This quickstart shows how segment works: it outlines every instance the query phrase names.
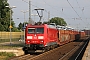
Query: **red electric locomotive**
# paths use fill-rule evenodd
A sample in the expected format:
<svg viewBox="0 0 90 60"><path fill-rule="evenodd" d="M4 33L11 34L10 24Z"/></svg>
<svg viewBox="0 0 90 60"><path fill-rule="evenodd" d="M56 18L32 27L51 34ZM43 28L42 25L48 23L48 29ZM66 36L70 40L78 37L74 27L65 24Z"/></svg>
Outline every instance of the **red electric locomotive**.
<svg viewBox="0 0 90 60"><path fill-rule="evenodd" d="M26 27L25 32L25 47L22 49L26 52L25 53L31 52L29 53L43 52L46 50L53 48L52 46L56 47L57 46L58 34L58 29L57 31L56 27L53 27L55 26L45 24L41 25L32 25L28 24Z"/></svg>
<svg viewBox="0 0 90 60"><path fill-rule="evenodd" d="M68 29L70 30L64 29L66 30L62 29L57 29L55 24L48 25L46 24L36 25L32 25L28 24L25 29L25 47L24 45L23 49L26 54L28 53L32 53L43 52L47 51L56 47L70 42L76 40L78 40L85 37L85 32L81 32L80 30L80 32L75 30L70 29L72 30Z"/></svg>

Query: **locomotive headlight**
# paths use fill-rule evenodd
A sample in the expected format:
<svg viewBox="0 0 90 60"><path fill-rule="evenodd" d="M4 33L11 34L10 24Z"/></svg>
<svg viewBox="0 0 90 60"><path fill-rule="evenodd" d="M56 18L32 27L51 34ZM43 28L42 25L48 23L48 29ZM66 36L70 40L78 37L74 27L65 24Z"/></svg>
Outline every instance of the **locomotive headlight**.
<svg viewBox="0 0 90 60"><path fill-rule="evenodd" d="M29 40L28 43L30 42Z"/></svg>
<svg viewBox="0 0 90 60"><path fill-rule="evenodd" d="M32 36L27 36L27 39L32 39Z"/></svg>
<svg viewBox="0 0 90 60"><path fill-rule="evenodd" d="M38 39L44 39L44 37L42 36L38 36Z"/></svg>
<svg viewBox="0 0 90 60"><path fill-rule="evenodd" d="M44 41L43 40L39 41L43 43Z"/></svg>

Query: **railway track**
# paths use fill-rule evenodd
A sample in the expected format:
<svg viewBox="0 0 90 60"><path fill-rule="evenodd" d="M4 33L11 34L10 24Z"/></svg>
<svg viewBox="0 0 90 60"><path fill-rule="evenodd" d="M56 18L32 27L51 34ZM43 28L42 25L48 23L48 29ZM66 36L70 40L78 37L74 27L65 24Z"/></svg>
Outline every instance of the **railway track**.
<svg viewBox="0 0 90 60"><path fill-rule="evenodd" d="M10 60L79 60L77 59L81 60L77 57L82 57L80 56L84 54L81 52L85 52L82 50L85 50L86 45L87 46L89 39L85 39L87 40L82 40L70 42L71 43L66 44L54 49L47 52L43 53L39 55L29 55L31 54L27 55L21 56L17 58L13 59Z"/></svg>
<svg viewBox="0 0 90 60"><path fill-rule="evenodd" d="M75 60L73 59L73 56L75 57L76 56L77 58L75 58L77 60L79 56L81 53L80 52L82 50L78 51L79 49L82 49L83 51L82 46L84 46L87 40L88 41L87 39L86 40L79 40L79 41L75 41L64 45L66 45L61 46L53 50L50 51L42 54L42 55L37 56L27 60ZM75 53L77 53L76 55ZM88 43L88 42L87 42ZM75 50L74 49L75 49ZM79 54L79 55L78 55ZM83 54L82 54L83 55ZM65 57L64 56L65 56ZM66 58L67 57L67 58ZM79 59L80 60L80 59Z"/></svg>
<svg viewBox="0 0 90 60"><path fill-rule="evenodd" d="M84 52L89 41L90 40L84 41L86 40L82 41L83 42L79 43L79 45L78 45L66 54L58 60L81 60L83 53ZM83 43L84 42L86 43Z"/></svg>

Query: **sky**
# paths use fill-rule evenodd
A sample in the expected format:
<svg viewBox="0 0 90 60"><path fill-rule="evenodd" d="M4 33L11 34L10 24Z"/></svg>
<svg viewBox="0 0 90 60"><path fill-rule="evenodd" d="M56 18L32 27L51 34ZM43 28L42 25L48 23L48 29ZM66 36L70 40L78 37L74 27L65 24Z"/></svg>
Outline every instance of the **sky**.
<svg viewBox="0 0 90 60"><path fill-rule="evenodd" d="M50 19L56 17L60 17L64 19L68 25L68 26L72 27L76 29L90 29L90 0L30 0L31 2L31 16L32 20L36 22L39 21L39 16L35 14L37 14L37 13L34 9L40 8L44 9L43 13L43 17L41 21L43 22L44 21L48 21L48 17ZM13 16L12 16L16 26L19 26L17 25L21 22L28 21L29 19L29 11L28 13L29 9L29 0L8 0L8 4L9 3L11 7L14 6L15 6L17 7L12 9L14 13L13 12ZM24 18L24 13L21 11L25 11L26 12L25 15L25 21ZM39 13L41 14L40 10Z"/></svg>

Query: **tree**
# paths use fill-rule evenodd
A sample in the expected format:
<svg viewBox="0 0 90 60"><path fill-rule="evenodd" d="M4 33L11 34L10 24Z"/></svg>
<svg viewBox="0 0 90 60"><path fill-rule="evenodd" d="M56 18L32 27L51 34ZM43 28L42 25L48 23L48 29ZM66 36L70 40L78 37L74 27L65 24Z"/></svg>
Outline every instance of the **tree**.
<svg viewBox="0 0 90 60"><path fill-rule="evenodd" d="M43 24L49 24L49 21L44 21Z"/></svg>
<svg viewBox="0 0 90 60"><path fill-rule="evenodd" d="M7 3L7 0L0 0L0 18L4 18L6 15L6 13L5 10L6 12L5 7L6 5L10 5Z"/></svg>
<svg viewBox="0 0 90 60"><path fill-rule="evenodd" d="M7 0L0 0L0 26L4 27L2 28L4 29L0 29L0 31L9 31L10 21L10 8L7 8L5 7L10 5L7 3ZM15 31L13 30L15 28L15 24L13 20L12 22L13 18L11 21L11 23L13 28L12 27L12 31ZM13 13L13 12L12 11L12 13Z"/></svg>
<svg viewBox="0 0 90 60"><path fill-rule="evenodd" d="M22 30L23 31L24 27L25 29L24 25L24 21L23 23L20 22L18 26L18 30ZM26 26L27 23L28 25L28 22L25 22L25 25Z"/></svg>
<svg viewBox="0 0 90 60"><path fill-rule="evenodd" d="M0 28L1 26L0 31L4 31L4 28L2 24L0 22Z"/></svg>
<svg viewBox="0 0 90 60"><path fill-rule="evenodd" d="M61 26L65 25L66 27L67 24L64 20L63 18L55 17L51 19L50 19L49 23L56 23L56 25L61 25Z"/></svg>
<svg viewBox="0 0 90 60"><path fill-rule="evenodd" d="M20 22L18 26L18 29L21 30L22 30L23 25L24 24Z"/></svg>

